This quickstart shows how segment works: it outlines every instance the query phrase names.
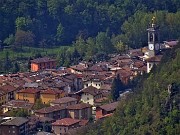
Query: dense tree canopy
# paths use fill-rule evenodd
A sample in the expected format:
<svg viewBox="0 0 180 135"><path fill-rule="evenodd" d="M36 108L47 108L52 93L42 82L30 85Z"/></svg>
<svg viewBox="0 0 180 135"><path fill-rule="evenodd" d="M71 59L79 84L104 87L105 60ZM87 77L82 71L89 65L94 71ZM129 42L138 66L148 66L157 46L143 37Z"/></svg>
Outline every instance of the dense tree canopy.
<svg viewBox="0 0 180 135"><path fill-rule="evenodd" d="M16 30L31 31L35 36L35 43L37 47L41 41L45 41L48 46L56 45L60 45L72 43L76 38L80 36L84 39L98 35L98 32L106 32L108 37L110 37L114 34L116 35L123 34L123 41L133 46L137 47L137 44L144 44L146 40L145 36L141 37L144 33L148 23L154 11L160 10L165 12L161 13L158 18L160 22L166 24L172 28L165 37L170 36L169 38L177 38L176 35L178 35L176 28L179 28L179 21L177 21L179 17L179 13L175 13L180 10L180 4L179 0L112 0L97 0L99 1L91 0L38 0L34 1L24 0L4 0L0 2L0 40L4 41L10 34L15 35ZM128 42L125 39L130 37ZM130 23L133 26L129 26Z"/></svg>

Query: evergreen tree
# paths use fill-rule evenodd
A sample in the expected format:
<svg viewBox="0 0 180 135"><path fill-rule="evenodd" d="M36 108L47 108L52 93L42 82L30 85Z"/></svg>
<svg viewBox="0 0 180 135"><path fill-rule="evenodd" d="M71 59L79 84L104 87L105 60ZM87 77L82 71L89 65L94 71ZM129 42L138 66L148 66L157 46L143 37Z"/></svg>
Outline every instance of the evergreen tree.
<svg viewBox="0 0 180 135"><path fill-rule="evenodd" d="M117 100L119 97L119 93L123 91L125 89L124 85L120 79L119 73L116 78L115 77L112 84L111 97L113 101L117 101Z"/></svg>
<svg viewBox="0 0 180 135"><path fill-rule="evenodd" d="M16 73L20 71L20 68L17 62L15 62L14 65L13 73Z"/></svg>
<svg viewBox="0 0 180 135"><path fill-rule="evenodd" d="M7 72L9 72L11 67L12 67L11 61L9 59L9 52L6 52L6 56L4 64L4 70Z"/></svg>

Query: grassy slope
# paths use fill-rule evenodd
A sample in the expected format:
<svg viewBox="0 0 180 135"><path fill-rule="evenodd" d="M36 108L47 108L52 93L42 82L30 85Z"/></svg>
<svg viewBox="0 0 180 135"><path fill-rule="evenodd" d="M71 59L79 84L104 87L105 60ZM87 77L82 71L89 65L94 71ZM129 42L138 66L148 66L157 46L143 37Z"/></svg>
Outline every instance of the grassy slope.
<svg viewBox="0 0 180 135"><path fill-rule="evenodd" d="M23 51L19 52L12 51L12 49L5 49L2 51L0 51L0 60L3 60L5 58L6 54L6 52L9 52L9 58L14 60L14 59L22 57L22 58L35 57L33 56L37 53L41 53L42 56L55 55L57 55L62 48L66 48L68 46L60 46L62 47L48 48L45 49L41 48L37 48L29 47L31 48L27 47L23 47Z"/></svg>

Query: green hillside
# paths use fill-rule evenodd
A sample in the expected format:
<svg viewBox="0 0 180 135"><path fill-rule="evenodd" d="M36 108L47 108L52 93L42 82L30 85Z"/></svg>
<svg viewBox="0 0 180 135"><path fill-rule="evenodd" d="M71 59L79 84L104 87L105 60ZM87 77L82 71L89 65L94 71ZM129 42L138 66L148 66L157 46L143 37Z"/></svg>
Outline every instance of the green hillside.
<svg viewBox="0 0 180 135"><path fill-rule="evenodd" d="M142 77L140 82L139 82L134 90L134 93L130 95L125 99L122 99L119 103L118 109L112 117L108 118L104 121L100 121L96 123L78 131L78 134L95 135L134 135L132 134L141 135L180 135L180 126L179 122L180 118L180 43L176 49L170 50L165 53L163 58L161 64L154 68L151 73ZM171 90L171 93L168 93L168 89Z"/></svg>

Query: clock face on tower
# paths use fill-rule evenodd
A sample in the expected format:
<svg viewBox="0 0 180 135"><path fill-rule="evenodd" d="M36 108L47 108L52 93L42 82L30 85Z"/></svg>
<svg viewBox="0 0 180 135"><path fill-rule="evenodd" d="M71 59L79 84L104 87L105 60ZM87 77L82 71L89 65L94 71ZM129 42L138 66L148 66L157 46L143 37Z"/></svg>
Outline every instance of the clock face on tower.
<svg viewBox="0 0 180 135"><path fill-rule="evenodd" d="M149 44L149 50L154 50L154 45L153 44Z"/></svg>
<svg viewBox="0 0 180 135"><path fill-rule="evenodd" d="M159 44L157 42L155 45L155 49L158 50L159 50Z"/></svg>

